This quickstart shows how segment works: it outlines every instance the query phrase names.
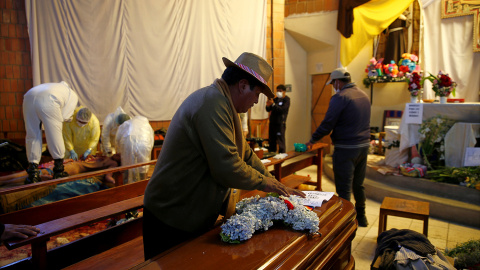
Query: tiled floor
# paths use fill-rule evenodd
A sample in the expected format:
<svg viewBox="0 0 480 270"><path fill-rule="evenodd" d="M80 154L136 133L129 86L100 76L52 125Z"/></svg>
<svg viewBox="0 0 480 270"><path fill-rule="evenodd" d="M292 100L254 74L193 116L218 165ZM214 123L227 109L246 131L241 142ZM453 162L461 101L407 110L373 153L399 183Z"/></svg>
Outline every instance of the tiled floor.
<svg viewBox="0 0 480 270"><path fill-rule="evenodd" d="M367 199L366 205L367 205L366 211L369 227L358 227L355 238L352 243L352 253L355 259L356 269L362 270L369 269L374 257L376 246L376 240L378 235L379 213L381 202L379 202ZM446 221L440 220L433 218L429 218L429 239L431 243L439 249L443 251L447 248L453 248L458 244L473 239L480 239L480 228L475 228L461 225ZM399 217L389 216L387 222L387 229L395 228L402 229L410 229L422 233L423 231L423 222L419 220L415 220ZM322 187L323 191L328 191L335 192L335 187L333 182L326 175L322 175ZM312 179L316 179L316 166L311 166L296 173L300 175L309 175Z"/></svg>

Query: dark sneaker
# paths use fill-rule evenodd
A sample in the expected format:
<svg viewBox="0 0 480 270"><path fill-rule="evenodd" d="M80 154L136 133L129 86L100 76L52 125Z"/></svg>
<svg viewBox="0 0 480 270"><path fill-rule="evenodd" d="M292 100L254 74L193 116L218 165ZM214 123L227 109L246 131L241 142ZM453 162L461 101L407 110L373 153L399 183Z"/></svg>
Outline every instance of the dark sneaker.
<svg viewBox="0 0 480 270"><path fill-rule="evenodd" d="M29 165L26 171L28 175L26 179L25 180L24 184L30 184L34 183L42 181L41 180L40 176L40 172L38 169L38 164L34 163L29 163Z"/></svg>
<svg viewBox="0 0 480 270"><path fill-rule="evenodd" d="M41 181L41 179L39 175L40 174L34 174L31 176L29 176L25 179L24 184L29 184L36 183Z"/></svg>
<svg viewBox="0 0 480 270"><path fill-rule="evenodd" d="M54 159L54 166L53 171L54 173L53 178L56 179L66 177L70 176L69 175L68 173L64 171L63 159Z"/></svg>
<svg viewBox="0 0 480 270"><path fill-rule="evenodd" d="M363 227L367 227L369 224L365 215L361 216L357 216L358 226Z"/></svg>

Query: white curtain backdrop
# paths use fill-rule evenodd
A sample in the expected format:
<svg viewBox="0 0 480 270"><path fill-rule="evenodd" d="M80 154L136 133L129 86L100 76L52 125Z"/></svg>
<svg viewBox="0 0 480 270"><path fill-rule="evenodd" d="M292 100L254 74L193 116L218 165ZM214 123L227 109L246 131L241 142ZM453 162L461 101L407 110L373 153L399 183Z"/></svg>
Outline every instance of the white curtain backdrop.
<svg viewBox="0 0 480 270"><path fill-rule="evenodd" d="M424 39L423 52L423 69L426 76L428 76L428 72L437 75L440 70L446 71L457 84L455 98L464 98L466 102L479 102L480 80L480 52L474 53L472 47L473 37L473 16L466 16L441 19L441 0L421 0L424 13L424 26L423 35ZM424 87L424 98L428 98L433 99L435 95L431 88L431 83L427 81Z"/></svg>
<svg viewBox="0 0 480 270"><path fill-rule="evenodd" d="M81 104L90 108L102 122L106 115L114 111L119 105L132 116L141 115L151 120L170 120L182 101L195 90L211 84L215 78L219 78L225 68L221 58L225 56L233 61L244 51L252 52L261 56L266 57L266 1L250 0L110 0L26 0L26 8L32 56L33 85L64 80L69 83L78 95ZM257 119L267 118L265 110L265 98L259 102L259 114L252 111L252 118Z"/></svg>

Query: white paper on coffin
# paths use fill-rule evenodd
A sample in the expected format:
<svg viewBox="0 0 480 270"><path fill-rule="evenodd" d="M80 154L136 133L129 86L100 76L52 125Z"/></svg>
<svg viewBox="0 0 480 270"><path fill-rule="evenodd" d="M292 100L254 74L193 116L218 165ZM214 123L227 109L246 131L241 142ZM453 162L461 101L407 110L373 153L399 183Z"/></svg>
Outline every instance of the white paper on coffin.
<svg viewBox="0 0 480 270"><path fill-rule="evenodd" d="M302 204L308 206L321 207L322 203L329 200L333 197L334 193L334 192L311 191L310 191L302 191L306 194L306 198L302 199Z"/></svg>

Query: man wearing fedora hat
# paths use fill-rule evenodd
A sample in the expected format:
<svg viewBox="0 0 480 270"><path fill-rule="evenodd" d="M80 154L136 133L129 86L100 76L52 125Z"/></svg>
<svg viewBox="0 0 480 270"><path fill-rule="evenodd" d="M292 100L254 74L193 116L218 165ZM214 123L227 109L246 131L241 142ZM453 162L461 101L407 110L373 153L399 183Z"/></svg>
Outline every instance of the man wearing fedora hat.
<svg viewBox="0 0 480 270"><path fill-rule="evenodd" d="M302 192L284 186L271 175L253 151L245 142L238 113L244 113L256 103L261 93L272 99L275 95L266 84L274 69L262 58L252 53L242 53L234 63L225 57L223 61L226 67L221 79L216 79L211 85L195 91L184 101L175 114L172 120L154 171L145 192L143 230L145 258L148 259L188 239L203 233L212 228L220 214L227 216L231 213L239 193L234 189L251 190L261 190L287 196L291 194L305 196Z"/></svg>
<svg viewBox="0 0 480 270"><path fill-rule="evenodd" d="M309 142L306 143L308 147L330 133L334 147L333 160L333 166L336 190L338 196L350 201L352 190L355 200L355 205L357 212L357 219L359 226L366 227L368 223L365 213L365 204L366 198L363 184L365 176L368 152L370 144L370 119L371 111L369 97L351 81L350 75L344 68L339 68L330 73L330 79L326 84L332 84L335 90L336 94L332 96L324 119L312 136Z"/></svg>

